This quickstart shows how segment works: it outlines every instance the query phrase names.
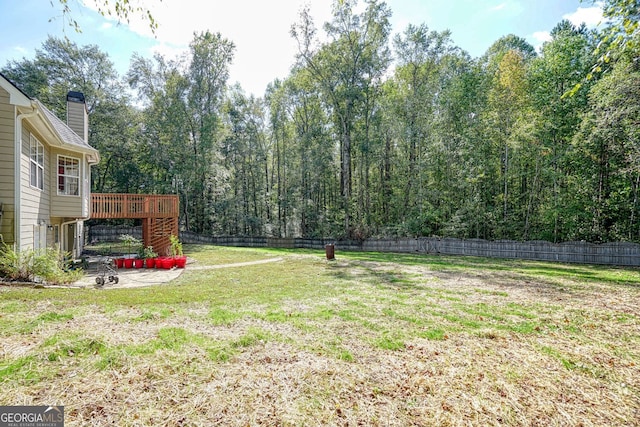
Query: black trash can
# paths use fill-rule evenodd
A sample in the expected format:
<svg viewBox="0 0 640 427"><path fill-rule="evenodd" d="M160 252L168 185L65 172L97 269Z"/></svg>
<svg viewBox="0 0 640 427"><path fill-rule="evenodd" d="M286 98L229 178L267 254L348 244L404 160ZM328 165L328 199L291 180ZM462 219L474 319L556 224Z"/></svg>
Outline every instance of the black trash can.
<svg viewBox="0 0 640 427"><path fill-rule="evenodd" d="M335 258L335 248L334 244L326 244L325 247L326 256L327 260L334 260Z"/></svg>

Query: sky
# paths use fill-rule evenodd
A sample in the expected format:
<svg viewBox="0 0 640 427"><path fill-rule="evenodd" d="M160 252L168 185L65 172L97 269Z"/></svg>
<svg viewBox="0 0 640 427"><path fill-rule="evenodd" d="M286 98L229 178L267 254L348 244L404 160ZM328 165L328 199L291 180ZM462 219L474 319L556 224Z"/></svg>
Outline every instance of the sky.
<svg viewBox="0 0 640 427"><path fill-rule="evenodd" d="M48 36L67 37L79 46L96 45L111 58L121 76L128 70L133 52L150 59L156 52L173 59L186 50L195 32L211 31L233 41L236 46L234 60L231 66L229 84L239 83L247 94L262 96L268 84L277 78L286 78L294 61L297 49L295 41L290 35L291 25L298 22L299 11L308 4L320 34L323 23L331 19L332 0L130 0L135 4L148 5L159 26L154 37L147 22L133 17L129 23L121 23L102 16L95 11L95 0L67 0L74 18L83 32L78 33L64 21L59 0L0 0L0 70L11 60L32 59ZM454 43L474 57L480 56L497 40L504 35L513 34L524 38L537 48L548 38L550 30L564 18L578 25L583 21L590 27L596 27L602 19L600 7L587 0L385 0L393 14L391 20L393 34L401 33L409 24L419 25L424 23L432 30L439 31L450 30Z"/></svg>

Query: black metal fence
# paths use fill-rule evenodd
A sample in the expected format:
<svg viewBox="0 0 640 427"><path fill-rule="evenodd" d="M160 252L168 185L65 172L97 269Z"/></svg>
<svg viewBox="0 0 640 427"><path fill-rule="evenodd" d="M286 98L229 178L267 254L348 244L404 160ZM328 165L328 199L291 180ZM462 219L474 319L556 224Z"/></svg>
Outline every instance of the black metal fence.
<svg viewBox="0 0 640 427"><path fill-rule="evenodd" d="M190 232L181 232L180 239L185 243L209 244L227 246L322 249L328 244L335 244L335 251L365 251L459 255L514 259L519 259L576 263L640 267L640 245L635 243L619 242L596 244L585 242L574 242L554 243L543 241L534 241L522 242L505 240L491 241L478 239L436 238L421 238L369 239L363 241L322 239L280 238L227 236L205 236ZM129 234L141 238L141 227L120 227L92 226L89 231L88 242L117 241L120 234Z"/></svg>

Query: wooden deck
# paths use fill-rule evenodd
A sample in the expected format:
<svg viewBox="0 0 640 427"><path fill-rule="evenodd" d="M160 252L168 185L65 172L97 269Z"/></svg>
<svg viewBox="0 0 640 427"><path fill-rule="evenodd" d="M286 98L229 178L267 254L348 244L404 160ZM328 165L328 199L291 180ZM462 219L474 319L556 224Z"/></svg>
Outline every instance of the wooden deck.
<svg viewBox="0 0 640 427"><path fill-rule="evenodd" d="M178 235L179 197L174 195L132 194L104 193L91 193L91 219L142 219L143 237L144 245L153 247L155 252L161 255L165 255L170 245L170 235Z"/></svg>
<svg viewBox="0 0 640 427"><path fill-rule="evenodd" d="M179 216L179 199L177 195L126 194L92 193L91 204L91 219L105 219L128 218L134 219L151 218L170 218Z"/></svg>

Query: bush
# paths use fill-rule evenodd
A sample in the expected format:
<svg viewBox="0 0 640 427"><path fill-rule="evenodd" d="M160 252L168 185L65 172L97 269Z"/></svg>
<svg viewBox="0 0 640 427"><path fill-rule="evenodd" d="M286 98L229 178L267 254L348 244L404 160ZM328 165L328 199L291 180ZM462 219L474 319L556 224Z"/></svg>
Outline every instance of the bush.
<svg viewBox="0 0 640 427"><path fill-rule="evenodd" d="M122 234L119 236L119 240L127 247L126 251L128 255L132 252L132 248L135 248L136 252L142 245L142 241L133 236L128 234Z"/></svg>
<svg viewBox="0 0 640 427"><path fill-rule="evenodd" d="M170 237L170 250L171 256L183 256L183 248L182 244L179 240L178 236L172 235Z"/></svg>
<svg viewBox="0 0 640 427"><path fill-rule="evenodd" d="M74 282L84 275L82 270L70 270L68 260L70 257L70 253L64 253L52 248L42 249L37 251L31 250L25 250L17 252L11 247L3 243L0 249L0 275L14 281L31 281L41 280L53 284L64 284Z"/></svg>
<svg viewBox="0 0 640 427"><path fill-rule="evenodd" d="M11 280L22 281L31 281L33 277L31 266L33 262L34 251L30 250L18 252L14 251L13 248L2 242L2 246L0 249L0 275Z"/></svg>
<svg viewBox="0 0 640 427"><path fill-rule="evenodd" d="M149 246L145 247L141 246L138 253L138 257L142 259L156 258L158 255L157 253L153 251L153 247Z"/></svg>

